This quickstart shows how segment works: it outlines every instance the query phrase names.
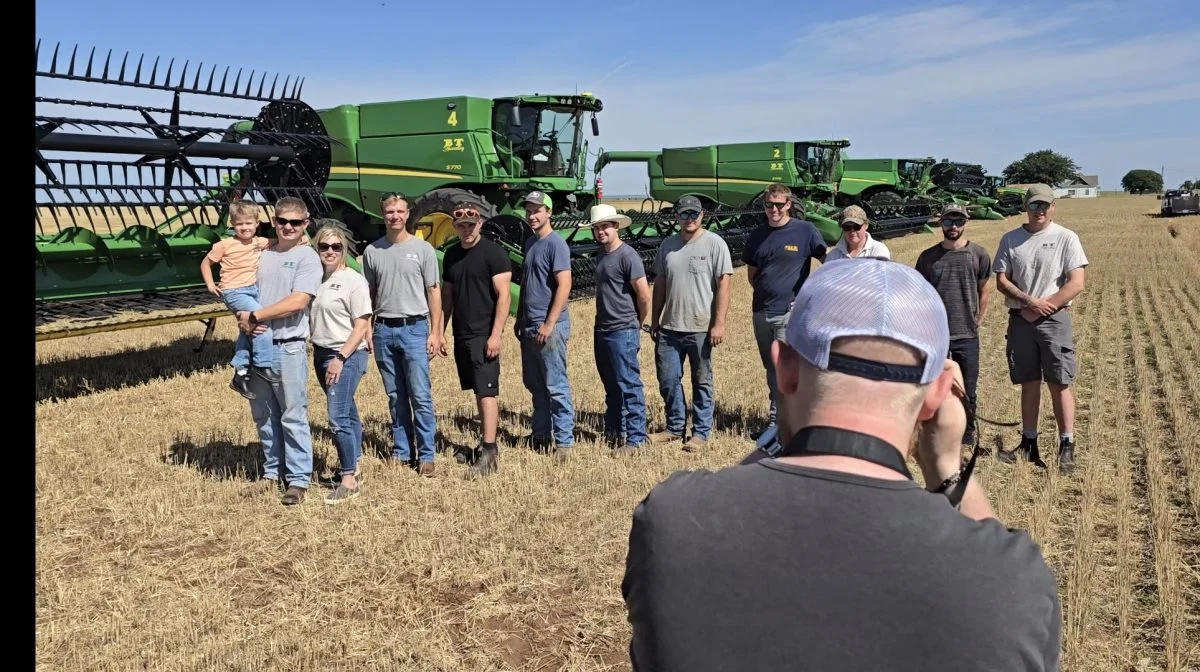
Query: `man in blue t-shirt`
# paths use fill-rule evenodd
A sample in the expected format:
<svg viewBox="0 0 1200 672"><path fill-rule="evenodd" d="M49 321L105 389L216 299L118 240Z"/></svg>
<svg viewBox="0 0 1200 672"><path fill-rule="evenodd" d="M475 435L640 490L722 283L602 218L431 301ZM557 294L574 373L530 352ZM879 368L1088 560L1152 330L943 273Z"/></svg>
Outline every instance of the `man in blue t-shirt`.
<svg viewBox="0 0 1200 672"><path fill-rule="evenodd" d="M775 373L771 358L771 344L773 340L783 340L785 328L794 298L811 271L812 259L824 261L826 249L825 242L814 223L791 216L791 190L782 184L773 182L766 190L764 199L767 221L750 235L742 258L747 267L747 277L753 289L752 302L753 326L761 361L766 371L770 402L768 428L775 423L778 391Z"/></svg>
<svg viewBox="0 0 1200 672"><path fill-rule="evenodd" d="M565 455L574 444L574 408L567 368L567 342L570 335L571 323L567 305L572 283L570 251L564 239L551 229L552 200L542 191L532 191L523 201L529 224L534 234L525 242L522 276L515 330L521 345L523 383L532 396L533 410L531 444L536 449L548 449L551 444L558 455Z"/></svg>

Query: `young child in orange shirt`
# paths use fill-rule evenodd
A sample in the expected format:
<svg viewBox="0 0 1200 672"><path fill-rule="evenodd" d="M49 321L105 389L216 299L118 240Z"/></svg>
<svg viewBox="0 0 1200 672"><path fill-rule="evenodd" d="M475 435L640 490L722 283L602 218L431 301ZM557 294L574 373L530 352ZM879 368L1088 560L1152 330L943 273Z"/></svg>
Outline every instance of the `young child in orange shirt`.
<svg viewBox="0 0 1200 672"><path fill-rule="evenodd" d="M201 273L210 292L222 298L226 306L233 312L258 310L262 308L258 300L257 273L260 253L270 245L270 239L255 235L259 222L257 204L238 201L231 204L229 218L235 236L216 242L201 263ZM268 327L263 333L251 337L239 331L231 364L235 371L230 387L249 400L256 397L249 389L249 376L251 363L256 374L270 382L279 382L280 376L274 370L278 364L278 352L274 346L272 330ZM220 287L213 282L212 264L220 264Z"/></svg>

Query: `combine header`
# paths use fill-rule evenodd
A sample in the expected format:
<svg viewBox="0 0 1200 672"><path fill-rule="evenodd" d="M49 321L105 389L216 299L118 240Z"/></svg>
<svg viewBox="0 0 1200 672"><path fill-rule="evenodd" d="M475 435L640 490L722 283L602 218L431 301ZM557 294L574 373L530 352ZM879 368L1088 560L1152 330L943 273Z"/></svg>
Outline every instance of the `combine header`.
<svg viewBox="0 0 1200 672"><path fill-rule="evenodd" d="M49 338L78 333L49 323L79 318L110 319L125 311L135 313L121 322L136 327L155 319L149 314L170 311L192 318L224 314L220 302L205 291L198 264L212 244L227 235L226 218L229 202L243 199L262 204L267 221L270 203L285 195L303 198L316 218L330 210L324 191L331 165L331 141L317 112L299 99L304 81L211 66L169 63L137 56L60 51L57 44L47 59L37 43L37 82L35 122L36 286L38 338ZM183 98L192 95L251 104L257 110L240 113L197 110ZM85 91L96 86L125 88L120 102L90 96ZM150 103L151 92L164 94L161 104ZM260 235L273 235L265 222Z"/></svg>
<svg viewBox="0 0 1200 672"><path fill-rule="evenodd" d="M871 234L877 238L886 238L926 229L929 221L938 215L941 205L927 194L930 188L928 167L934 163L934 158L900 159L888 158L856 159L846 158L836 200L839 206L856 204L864 208L871 220Z"/></svg>

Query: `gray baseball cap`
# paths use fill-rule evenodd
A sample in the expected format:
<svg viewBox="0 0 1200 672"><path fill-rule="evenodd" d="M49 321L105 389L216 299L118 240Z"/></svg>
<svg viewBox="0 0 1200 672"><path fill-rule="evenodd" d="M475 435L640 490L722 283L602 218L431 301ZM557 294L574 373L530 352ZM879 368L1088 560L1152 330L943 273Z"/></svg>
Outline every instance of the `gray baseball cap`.
<svg viewBox="0 0 1200 672"><path fill-rule="evenodd" d="M786 343L816 368L872 379L927 384L933 382L944 370L949 348L948 318L944 304L934 287L913 268L895 261L871 258L838 259L824 264L812 272L797 295L786 329ZM911 346L924 355L923 365L911 366L868 361L830 352L835 339L847 336L883 337Z"/></svg>
<svg viewBox="0 0 1200 672"><path fill-rule="evenodd" d="M684 196L675 203L675 211L679 213L686 212L702 212L703 210L702 204L698 198L694 196Z"/></svg>
<svg viewBox="0 0 1200 672"><path fill-rule="evenodd" d="M1055 199L1054 190L1048 185L1039 183L1031 186L1027 189L1025 201L1026 205L1033 202L1038 202L1053 203Z"/></svg>

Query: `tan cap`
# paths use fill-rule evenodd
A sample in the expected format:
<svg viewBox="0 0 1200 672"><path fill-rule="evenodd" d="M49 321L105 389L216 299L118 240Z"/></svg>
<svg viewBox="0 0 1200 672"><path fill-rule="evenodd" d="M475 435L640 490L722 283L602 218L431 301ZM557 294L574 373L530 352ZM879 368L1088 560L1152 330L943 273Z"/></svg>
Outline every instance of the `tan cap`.
<svg viewBox="0 0 1200 672"><path fill-rule="evenodd" d="M862 224L866 224L868 220L866 213L860 206L855 205L851 205L842 210L839 218L839 222L848 222Z"/></svg>
<svg viewBox="0 0 1200 672"><path fill-rule="evenodd" d="M1053 189L1049 186L1040 182L1029 187L1026 193L1025 201L1026 205L1033 202L1053 203L1055 198Z"/></svg>

